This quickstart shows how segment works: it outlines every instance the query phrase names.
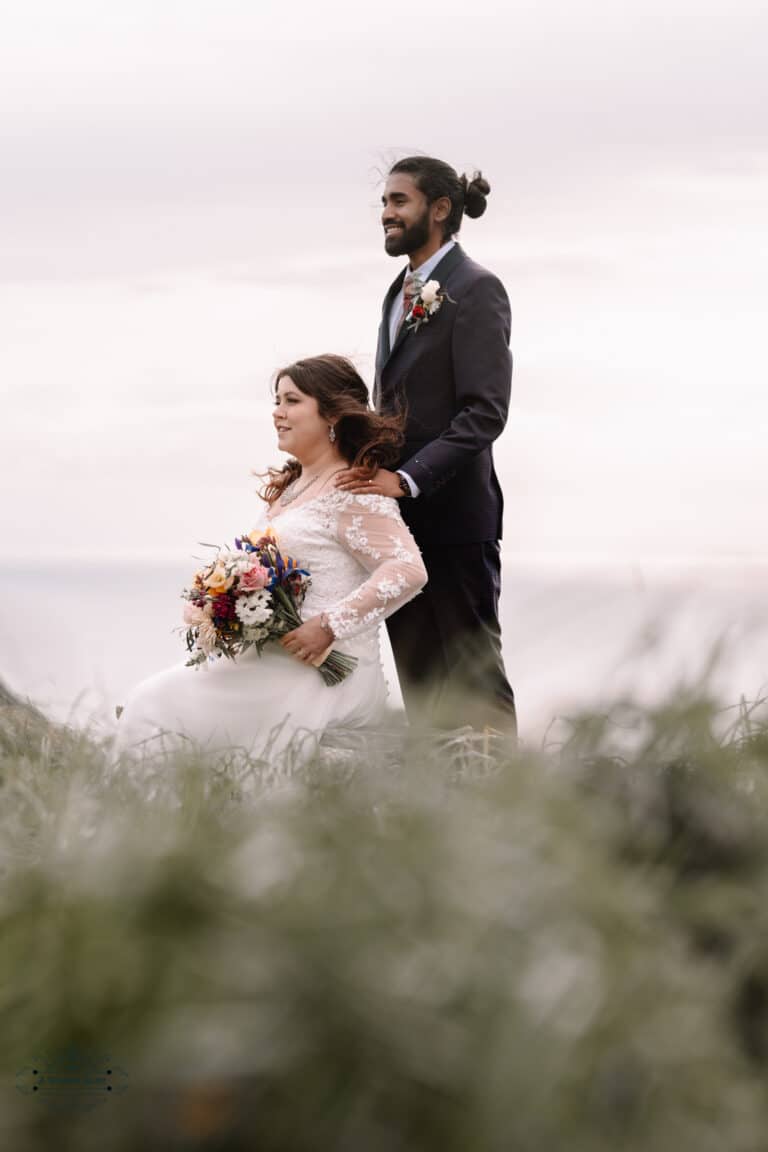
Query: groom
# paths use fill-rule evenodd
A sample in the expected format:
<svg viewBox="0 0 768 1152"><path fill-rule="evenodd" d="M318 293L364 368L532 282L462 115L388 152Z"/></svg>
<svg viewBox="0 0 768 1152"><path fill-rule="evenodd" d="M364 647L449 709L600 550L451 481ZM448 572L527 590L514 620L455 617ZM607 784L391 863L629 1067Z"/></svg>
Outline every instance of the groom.
<svg viewBox="0 0 768 1152"><path fill-rule="evenodd" d="M491 727L511 736L517 733L514 696L504 670L498 612L503 498L493 464L491 444L503 431L507 418L512 366L509 344L511 319L507 293L497 277L468 258L454 238L464 214L474 218L483 214L490 187L478 172L470 181L439 160L420 156L401 160L390 169L382 198L385 251L391 256L410 258L385 296L377 348L374 399L379 410L406 413L405 443L398 471L379 470L367 484L348 471L338 485L347 491L394 496L422 552L430 580L421 594L386 621L410 721L440 728Z"/></svg>

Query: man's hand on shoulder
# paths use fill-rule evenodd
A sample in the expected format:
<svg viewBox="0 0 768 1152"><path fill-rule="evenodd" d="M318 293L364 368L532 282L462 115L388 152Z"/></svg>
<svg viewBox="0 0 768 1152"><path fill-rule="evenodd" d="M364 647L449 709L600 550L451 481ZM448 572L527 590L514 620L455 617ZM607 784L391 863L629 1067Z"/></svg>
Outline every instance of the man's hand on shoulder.
<svg viewBox="0 0 768 1152"><path fill-rule="evenodd" d="M351 468L343 471L338 474L335 481L335 487L339 490L355 494L381 495L398 499L404 495L400 482L400 474L386 469L379 468L372 477L366 478L365 472L360 469Z"/></svg>

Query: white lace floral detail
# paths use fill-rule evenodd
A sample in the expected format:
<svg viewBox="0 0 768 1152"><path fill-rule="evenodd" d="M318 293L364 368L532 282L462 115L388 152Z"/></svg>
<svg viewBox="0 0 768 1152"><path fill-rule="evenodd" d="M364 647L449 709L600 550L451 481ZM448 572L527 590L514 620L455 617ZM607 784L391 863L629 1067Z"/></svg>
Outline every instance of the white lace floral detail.
<svg viewBox="0 0 768 1152"><path fill-rule="evenodd" d="M368 600L366 589L373 581L367 582L348 596L337 608L331 609L328 613L329 620L336 636L350 636L361 630L356 626L359 622L365 629L377 625L391 613L386 606L391 601L399 601L398 608L416 593L403 596L408 588L408 581L402 571L391 577L386 576L373 583L378 604L370 608L360 616L360 610L355 604L366 604Z"/></svg>
<svg viewBox="0 0 768 1152"><path fill-rule="evenodd" d="M392 579L385 578L377 582L376 586L378 599L385 603L398 597L406 589L406 580L404 574L400 572Z"/></svg>
<svg viewBox="0 0 768 1152"><path fill-rule="evenodd" d="M389 537L393 547L393 554L395 559L407 563L418 563L420 556L417 547L411 550L405 547L400 537L393 535Z"/></svg>
<svg viewBox="0 0 768 1152"><path fill-rule="evenodd" d="M396 500L378 495L361 495L332 491L304 504L284 510L272 522L282 548L307 566L311 572L311 585L302 612L305 620L324 611L338 640L355 637L364 648L376 649L378 625L417 594L427 581L426 571L415 543L403 520Z"/></svg>
<svg viewBox="0 0 768 1152"><path fill-rule="evenodd" d="M328 620L336 637L349 636L351 631L359 621L359 609L355 606L355 602L360 600L360 589L357 589L336 606L330 609L327 613Z"/></svg>
<svg viewBox="0 0 768 1152"><path fill-rule="evenodd" d="M338 508L338 539L351 551L355 558L371 575L361 586L328 610L329 622L339 640L378 626L380 622L414 597L426 583L426 570L410 533L403 521L395 499L379 496L351 496Z"/></svg>
<svg viewBox="0 0 768 1152"><path fill-rule="evenodd" d="M363 519L362 515L357 515L352 518L352 522L350 526L346 531L346 538L352 551L366 554L377 560L381 559L381 552L371 547L366 534L362 528Z"/></svg>
<svg viewBox="0 0 768 1152"><path fill-rule="evenodd" d="M333 527L339 515L348 512L352 515L358 514L365 518L370 515L395 521L400 527L404 526L397 502L394 498L377 495L358 495L342 491L330 490L311 503L315 505L316 514L329 528ZM407 536L411 534L406 530Z"/></svg>

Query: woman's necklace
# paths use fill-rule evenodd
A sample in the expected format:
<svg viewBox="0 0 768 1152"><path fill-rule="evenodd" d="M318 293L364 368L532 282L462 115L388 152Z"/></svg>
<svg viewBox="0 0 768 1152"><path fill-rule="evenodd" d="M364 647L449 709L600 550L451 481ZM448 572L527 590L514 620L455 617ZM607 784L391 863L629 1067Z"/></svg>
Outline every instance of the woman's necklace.
<svg viewBox="0 0 768 1152"><path fill-rule="evenodd" d="M290 504L295 500L313 484L319 478L320 472L313 476L303 485L296 489L296 480L286 488L279 498L279 503L283 506Z"/></svg>
<svg viewBox="0 0 768 1152"><path fill-rule="evenodd" d="M295 489L296 481L289 485L279 498L279 502L282 507L292 503L301 495L309 489L324 473L320 471L308 479L306 483ZM335 469L335 471L330 473L327 478L343 470L346 465L344 467Z"/></svg>

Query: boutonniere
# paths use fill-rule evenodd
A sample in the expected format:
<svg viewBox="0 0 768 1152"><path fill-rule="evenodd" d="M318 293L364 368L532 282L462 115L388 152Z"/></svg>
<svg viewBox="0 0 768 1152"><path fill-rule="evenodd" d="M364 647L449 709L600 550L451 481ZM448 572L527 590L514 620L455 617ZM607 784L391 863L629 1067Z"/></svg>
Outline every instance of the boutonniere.
<svg viewBox="0 0 768 1152"><path fill-rule="evenodd" d="M421 325L427 323L438 312L445 300L455 303L445 289L441 288L438 280L430 280L423 284L417 279L414 284L416 290L411 299L411 308L405 320L406 329L416 332Z"/></svg>

